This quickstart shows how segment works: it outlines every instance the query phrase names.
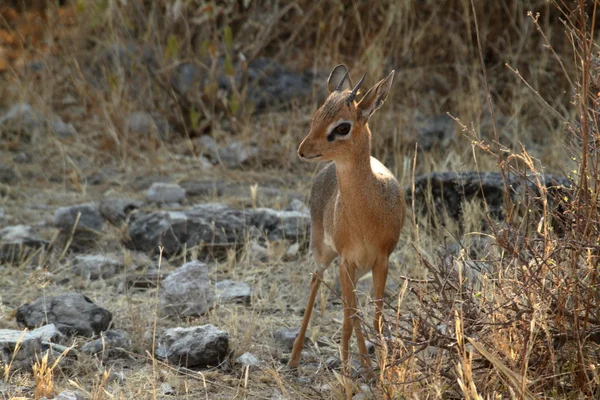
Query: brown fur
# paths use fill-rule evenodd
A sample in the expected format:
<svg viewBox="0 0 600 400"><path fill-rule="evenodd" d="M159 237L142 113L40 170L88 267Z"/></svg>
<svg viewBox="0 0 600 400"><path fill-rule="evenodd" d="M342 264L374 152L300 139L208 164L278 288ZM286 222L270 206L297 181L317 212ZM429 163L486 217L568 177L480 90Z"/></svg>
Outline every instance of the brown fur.
<svg viewBox="0 0 600 400"><path fill-rule="evenodd" d="M405 213L405 204L401 189L394 175L376 159L370 156L371 133L367 124L369 116L384 103L393 78L393 73L369 90L358 104L354 102L348 106L344 101L350 91L332 92L324 104L315 114L310 132L300 145L298 151L299 157L316 161L333 161L317 174L311 192L311 245L318 268L312 280L309 299L300 333L295 343L290 361L290 366L297 366L317 291L324 271L336 257L340 256L340 274L344 303L344 322L342 332L342 358L347 362L349 341L353 327L356 333L364 367L368 373L373 373L367 357L363 334L355 317L356 300L354 290L357 279L369 271L373 271L374 294L376 303L374 326L379 332L381 328L381 311L390 254L397 244ZM328 131L340 120L353 122L349 136L331 141L327 140Z"/></svg>

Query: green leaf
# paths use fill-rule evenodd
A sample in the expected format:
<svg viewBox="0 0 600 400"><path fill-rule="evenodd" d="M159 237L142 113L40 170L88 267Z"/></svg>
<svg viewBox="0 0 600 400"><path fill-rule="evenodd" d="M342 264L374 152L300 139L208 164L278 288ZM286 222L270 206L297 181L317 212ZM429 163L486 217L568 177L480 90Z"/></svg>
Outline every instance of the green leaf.
<svg viewBox="0 0 600 400"><path fill-rule="evenodd" d="M178 55L179 49L179 47L177 39L175 35L171 34L168 38L167 44L166 53L165 55L167 59L176 59Z"/></svg>
<svg viewBox="0 0 600 400"><path fill-rule="evenodd" d="M78 0L76 4L76 5L78 12L81 12L85 11L86 7L86 1L84 0Z"/></svg>
<svg viewBox="0 0 600 400"><path fill-rule="evenodd" d="M204 86L204 87L203 91L206 96L211 99L213 99L217 96L218 88L218 84L215 82L211 82Z"/></svg>
<svg viewBox="0 0 600 400"><path fill-rule="evenodd" d="M224 26L224 40L226 47L228 51L231 51L233 46L233 36L232 31L229 25Z"/></svg>
<svg viewBox="0 0 600 400"><path fill-rule="evenodd" d="M109 73L107 79L108 77L108 80L109 86L112 92L116 92L118 91L119 83L117 76L113 73Z"/></svg>
<svg viewBox="0 0 600 400"><path fill-rule="evenodd" d="M200 114L193 106L190 110L190 114L189 116L191 128L192 130L196 130L198 126L200 118Z"/></svg>
<svg viewBox="0 0 600 400"><path fill-rule="evenodd" d="M200 58L204 58L208 56L208 50L210 43L211 42L207 39L206 39L202 41L199 46L199 51L198 51Z"/></svg>
<svg viewBox="0 0 600 400"><path fill-rule="evenodd" d="M237 96L238 95L232 94L232 96L230 100L229 105L230 110L233 115L237 115L240 109L241 105L241 104Z"/></svg>

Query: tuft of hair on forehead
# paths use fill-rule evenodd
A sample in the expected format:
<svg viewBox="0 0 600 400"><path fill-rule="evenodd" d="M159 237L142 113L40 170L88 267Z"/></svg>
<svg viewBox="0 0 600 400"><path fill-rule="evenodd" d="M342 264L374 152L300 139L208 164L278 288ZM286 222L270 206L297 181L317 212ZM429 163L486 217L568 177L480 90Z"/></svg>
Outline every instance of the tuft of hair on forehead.
<svg viewBox="0 0 600 400"><path fill-rule="evenodd" d="M336 118L340 112L343 107L347 107L345 103L345 100L347 96L347 92L332 92L318 112L319 118L323 120L328 120Z"/></svg>

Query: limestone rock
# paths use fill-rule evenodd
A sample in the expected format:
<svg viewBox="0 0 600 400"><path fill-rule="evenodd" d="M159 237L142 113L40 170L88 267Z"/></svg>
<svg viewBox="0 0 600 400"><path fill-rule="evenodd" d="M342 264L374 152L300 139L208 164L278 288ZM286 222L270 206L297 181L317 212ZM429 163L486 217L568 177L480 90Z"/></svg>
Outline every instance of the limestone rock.
<svg viewBox="0 0 600 400"><path fill-rule="evenodd" d="M168 315L172 315L181 317L190 316L196 316L205 314L212 306L214 296L208 275L208 268L205 264L198 261L193 261L184 265L173 272L163 280L160 295L160 302L162 310Z"/></svg>
<svg viewBox="0 0 600 400"><path fill-rule="evenodd" d="M107 256L100 254L96 254L94 255L80 255L75 258L71 271L76 274L90 280L105 279L111 278L124 269L123 263L116 258Z"/></svg>
<svg viewBox="0 0 600 400"><path fill-rule="evenodd" d="M216 283L215 287L217 302L222 304L225 303L237 303L250 304L251 300L251 289L249 285L244 282L240 282L231 280L224 280Z"/></svg>
<svg viewBox="0 0 600 400"><path fill-rule="evenodd" d="M147 197L148 202L161 203L179 203L185 199L186 192L182 187L176 184L170 183L163 183L157 182L152 184L148 190Z"/></svg>

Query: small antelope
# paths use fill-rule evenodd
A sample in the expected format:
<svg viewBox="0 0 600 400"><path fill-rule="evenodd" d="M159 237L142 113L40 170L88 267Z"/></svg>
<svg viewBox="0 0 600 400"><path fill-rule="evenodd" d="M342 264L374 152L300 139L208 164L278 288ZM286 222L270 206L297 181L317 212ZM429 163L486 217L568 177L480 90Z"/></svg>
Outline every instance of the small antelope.
<svg viewBox="0 0 600 400"><path fill-rule="evenodd" d="M301 159L311 161L332 161L317 174L312 187L310 200L311 216L311 246L317 266L311 282L311 289L301 328L294 344L289 366L293 368L297 367L315 300L324 272L337 256L342 257L339 266L344 309L342 333L342 361L346 367L349 354L349 341L354 327L363 366L369 376L373 375L363 334L356 313L355 283L363 275L372 270L375 304L374 328L381 334L383 297L387 278L389 257L398 242L405 215L405 202L399 183L391 172L380 162L371 155L371 133L367 122L372 114L381 107L386 99L394 77L394 71L370 89L357 104L355 99L366 73L353 88L346 66L339 65L331 72L327 83L329 95L322 107L317 110L312 122L311 130L299 146L298 154Z"/></svg>

